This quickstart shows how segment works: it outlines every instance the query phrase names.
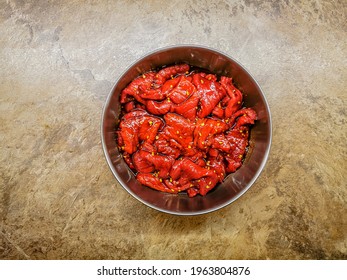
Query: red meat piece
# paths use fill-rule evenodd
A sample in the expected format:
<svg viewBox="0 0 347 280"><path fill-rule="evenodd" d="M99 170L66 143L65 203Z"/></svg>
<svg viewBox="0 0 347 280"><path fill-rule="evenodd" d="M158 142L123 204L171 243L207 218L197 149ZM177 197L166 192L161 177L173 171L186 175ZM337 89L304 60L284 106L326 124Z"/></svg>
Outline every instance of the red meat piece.
<svg viewBox="0 0 347 280"><path fill-rule="evenodd" d="M193 83L196 87L199 93L200 97L200 109L197 115L199 118L203 118L209 115L217 105L222 98L226 95L225 89L217 82L211 79L210 80L200 74L202 73L198 73L193 76Z"/></svg>
<svg viewBox="0 0 347 280"><path fill-rule="evenodd" d="M172 104L169 100L165 99L164 101L159 102L151 100L149 100L146 104L146 108L149 113L156 115L163 115L171 111Z"/></svg>
<svg viewBox="0 0 347 280"><path fill-rule="evenodd" d="M226 91L230 99L228 101L227 105L225 109L225 117L227 118L231 116L234 113L241 108L242 104L242 99L243 97L241 92L234 86L232 82L232 78L228 78L223 76L220 82L222 86Z"/></svg>
<svg viewBox="0 0 347 280"><path fill-rule="evenodd" d="M144 173L149 173L154 171L158 171L158 176L161 178L167 178L169 174L169 172L175 160L173 158L156 154L153 152L149 152L142 150L140 150L133 155L133 162L135 167L139 172Z"/></svg>
<svg viewBox="0 0 347 280"><path fill-rule="evenodd" d="M213 109L212 114L217 117L221 119L225 118L224 117L224 110L221 105L221 102L219 102L217 106Z"/></svg>
<svg viewBox="0 0 347 280"><path fill-rule="evenodd" d="M141 121L139 130L138 134L140 140L146 141L150 143L153 143L157 134L158 130L163 126L163 124L162 120L156 117L152 116L144 116L142 120Z"/></svg>
<svg viewBox="0 0 347 280"><path fill-rule="evenodd" d="M195 119L197 107L199 100L196 90L193 84L187 79L183 75L181 77L170 80L165 83L162 90L165 94L167 98L163 101L159 102L152 100L147 101L146 106L147 110L151 113L157 115L163 115L169 112L175 112L191 120ZM166 87L166 89L163 88L169 84L170 92ZM172 84L176 84L174 88L171 88Z"/></svg>
<svg viewBox="0 0 347 280"><path fill-rule="evenodd" d="M178 82L174 88L169 92L167 96L171 99L170 100L176 104L182 103L184 101L193 94L196 89L194 85L184 76L180 76L179 78L173 79L178 81Z"/></svg>
<svg viewBox="0 0 347 280"><path fill-rule="evenodd" d="M150 89L155 77L155 72L149 72L147 73L142 75L133 80L121 93L120 100L121 103L126 103L132 100L132 97L137 101L143 104L145 103L145 101L140 95L140 89L142 90L141 91Z"/></svg>
<svg viewBox="0 0 347 280"><path fill-rule="evenodd" d="M158 176L161 178L166 178L169 176L169 172L175 160L173 158L166 156L159 155L155 155L151 154L152 155L147 156L147 160L153 164L158 172Z"/></svg>
<svg viewBox="0 0 347 280"><path fill-rule="evenodd" d="M198 148L194 146L194 143L192 143L187 146L189 147L183 148L181 150L181 155L189 158L193 160L192 161L196 162L197 159L202 157L205 156L205 153L202 153Z"/></svg>
<svg viewBox="0 0 347 280"><path fill-rule="evenodd" d="M179 157L180 155L180 149L176 148L178 147L170 146L170 142L165 139L158 139L160 140L156 140L153 145L155 146L157 151L162 154L168 156L169 156L175 159Z"/></svg>
<svg viewBox="0 0 347 280"><path fill-rule="evenodd" d="M129 101L131 102L127 102L124 106L125 112L129 112L136 108L136 105L134 101Z"/></svg>
<svg viewBox="0 0 347 280"><path fill-rule="evenodd" d="M179 191L176 189L171 189L167 187L164 183L162 178L155 177L153 174L147 173L138 173L136 177L137 180L142 184L156 190L169 193L176 193Z"/></svg>
<svg viewBox="0 0 347 280"><path fill-rule="evenodd" d="M206 163L217 176L219 182L222 182L225 177L226 173L225 166L223 160L223 158L220 154L219 156L212 158Z"/></svg>
<svg viewBox="0 0 347 280"><path fill-rule="evenodd" d="M249 129L246 125L242 127L235 127L231 130L226 133L226 137L228 140L230 144L231 148L229 153L225 155L225 158L227 162L226 170L228 173L233 172L235 172L242 164L242 160L246 150L247 145L248 147Z"/></svg>
<svg viewBox="0 0 347 280"><path fill-rule="evenodd" d="M197 195L199 192L198 188L194 187L190 187L192 188L187 189L187 193L189 197L193 197Z"/></svg>
<svg viewBox="0 0 347 280"><path fill-rule="evenodd" d="M137 103L135 107L138 109L146 110L144 109L146 108L144 104L142 104L138 103L138 105Z"/></svg>
<svg viewBox="0 0 347 280"><path fill-rule="evenodd" d="M215 134L219 134L225 131L229 128L227 124L220 120L218 120L206 118L207 119L199 119L196 123L195 129L194 132L194 145L200 149L202 150L206 150L212 143L213 137Z"/></svg>
<svg viewBox="0 0 347 280"><path fill-rule="evenodd" d="M180 81L181 76L179 76L179 77L167 80L162 86L162 88L161 86L163 92L165 92L167 98L175 88Z"/></svg>
<svg viewBox="0 0 347 280"><path fill-rule="evenodd" d="M168 140L175 140L181 147L181 149L187 149L192 145L193 139L194 124L187 119L177 114L171 113L167 113L164 117L166 124L165 129L164 127L163 133Z"/></svg>
<svg viewBox="0 0 347 280"><path fill-rule="evenodd" d="M120 123L118 134L118 144L126 153L131 154L135 152L138 144L139 144L139 138L137 133L139 128L139 124L135 120L123 118L123 119ZM129 114L133 113L131 112L132 113L127 113Z"/></svg>
<svg viewBox="0 0 347 280"><path fill-rule="evenodd" d="M169 96L170 94L179 82L181 77L173 79L171 79L166 81L162 86L158 88L150 89L145 90L145 89L141 92L140 93L140 97L144 99L157 100L162 100ZM158 87L158 85L153 85L153 87Z"/></svg>
<svg viewBox="0 0 347 280"><path fill-rule="evenodd" d="M207 178L203 178L199 180L198 184L199 194L203 196L205 195L215 187L218 182L218 180L217 176L213 176L215 177Z"/></svg>
<svg viewBox="0 0 347 280"><path fill-rule="evenodd" d="M218 134L212 139L212 143L211 147L221 151L224 152L229 152L231 148L231 146L228 140L224 135L225 134Z"/></svg>
<svg viewBox="0 0 347 280"><path fill-rule="evenodd" d="M185 157L189 159L199 166L204 167L206 166L205 157L206 159L206 154L196 149L195 148L191 155L185 155Z"/></svg>
<svg viewBox="0 0 347 280"><path fill-rule="evenodd" d="M209 170L198 165L189 159L187 158L183 158L180 160L176 160L171 169L170 174L171 178L175 180L182 177L189 181L199 179L203 177L211 177L211 178L216 176L213 171Z"/></svg>
<svg viewBox="0 0 347 280"><path fill-rule="evenodd" d="M236 122L236 127L240 127L246 125L250 125L254 124L254 122L257 118L256 112L252 109L251 108L247 108L247 109L240 110L238 114L240 115L242 112L242 116L240 116Z"/></svg>
<svg viewBox="0 0 347 280"><path fill-rule="evenodd" d="M119 137L119 144L126 153L131 154L135 152L140 141L147 141L152 143L155 139L157 132L163 124L161 119L150 115L144 110L137 109L130 112L124 115L120 123L119 128L120 129L118 133Z"/></svg>
<svg viewBox="0 0 347 280"><path fill-rule="evenodd" d="M140 150L134 153L132 158L135 169L139 172L144 173L149 173L154 171L154 165L146 159L147 154L151 154L150 153L142 150Z"/></svg>
<svg viewBox="0 0 347 280"><path fill-rule="evenodd" d="M236 159L233 156L227 155L226 154L225 159L227 162L227 164L226 169L228 173L235 172L242 164L242 160Z"/></svg>
<svg viewBox="0 0 347 280"><path fill-rule="evenodd" d="M229 121L229 126L232 126L235 122L236 119L236 125L234 126L238 127L246 125L252 125L257 118L257 114L256 113L253 109L249 108L244 108L246 109L242 109L234 113L231 117Z"/></svg>
<svg viewBox="0 0 347 280"><path fill-rule="evenodd" d="M147 152L152 153L152 152L157 153L157 149L156 148L153 144L148 142L148 141L144 142L140 145L140 146L138 150L142 150Z"/></svg>
<svg viewBox="0 0 347 280"><path fill-rule="evenodd" d="M184 147L174 139L168 139L168 142L171 147L179 149L181 153L181 149L182 151ZM166 139L168 138L167 135L165 135ZM164 132L165 134L165 131Z"/></svg>
<svg viewBox="0 0 347 280"><path fill-rule="evenodd" d="M216 186L218 182L222 182L224 178L226 173L223 161L223 157L219 155L218 157L213 158L206 161L206 167L209 171L213 172L213 176L209 176L203 177L198 180L193 184L195 188L197 188L200 195L204 196ZM196 192L194 192L190 194L191 196Z"/></svg>
<svg viewBox="0 0 347 280"><path fill-rule="evenodd" d="M148 115L148 114L145 110L139 109L128 113L123 116L121 122L124 121L135 119L139 119L143 117L144 116Z"/></svg>
<svg viewBox="0 0 347 280"><path fill-rule="evenodd" d="M204 76L205 78L211 81L217 81L217 76L213 74L206 74L208 75Z"/></svg>
<svg viewBox="0 0 347 280"><path fill-rule="evenodd" d="M160 88L156 88L158 89L145 89L139 92L139 96L143 99L157 100L161 100L165 99L166 95Z"/></svg>
<svg viewBox="0 0 347 280"><path fill-rule="evenodd" d="M123 155L123 157L128 166L132 169L135 169L135 167L133 163L132 158L128 153L124 152Z"/></svg>
<svg viewBox="0 0 347 280"><path fill-rule="evenodd" d="M214 148L209 147L211 148L208 150L208 155L212 157L216 157L220 154L219 150L218 150Z"/></svg>
<svg viewBox="0 0 347 280"><path fill-rule="evenodd" d="M167 187L172 191L170 192L179 192L187 190L190 188L191 188L191 183L187 182L186 182L183 184L180 182L171 178L170 179L166 179L164 182Z"/></svg>
<svg viewBox="0 0 347 280"><path fill-rule="evenodd" d="M188 70L189 72L189 65L185 64L179 64L181 65L176 65L164 68L159 71L155 77L155 81L154 79L155 84L159 85L163 85L165 81L176 75L181 74L185 74Z"/></svg>
<svg viewBox="0 0 347 280"><path fill-rule="evenodd" d="M192 121L196 118L197 112L197 108L200 98L198 92L195 90L188 99L181 103L174 106L173 108L173 112L177 113L188 119Z"/></svg>

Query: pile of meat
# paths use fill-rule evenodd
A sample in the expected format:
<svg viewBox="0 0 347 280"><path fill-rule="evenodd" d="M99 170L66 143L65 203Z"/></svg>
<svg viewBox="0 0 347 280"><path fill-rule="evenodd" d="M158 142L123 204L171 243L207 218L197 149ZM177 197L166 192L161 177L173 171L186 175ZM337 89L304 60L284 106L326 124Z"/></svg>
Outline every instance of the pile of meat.
<svg viewBox="0 0 347 280"><path fill-rule="evenodd" d="M189 65L181 64L146 73L136 78L122 91L120 99L122 106L121 118L117 132L117 139L120 151L129 167L135 172L137 180L142 184L159 191L174 193L186 191L189 197L193 197L198 194L203 195L210 191L230 173L236 171L242 164L248 146L249 132L250 127L257 118L254 110L249 108L243 108L243 97L241 92L233 85L232 78L222 76L218 82L217 76L190 69Z"/></svg>

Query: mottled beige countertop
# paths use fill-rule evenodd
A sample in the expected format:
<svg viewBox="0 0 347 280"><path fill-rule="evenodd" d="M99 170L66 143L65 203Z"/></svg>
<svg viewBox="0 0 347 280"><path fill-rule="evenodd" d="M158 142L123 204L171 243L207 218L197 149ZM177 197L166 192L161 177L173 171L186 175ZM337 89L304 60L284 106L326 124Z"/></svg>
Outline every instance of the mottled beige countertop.
<svg viewBox="0 0 347 280"><path fill-rule="evenodd" d="M346 129L347 69L346 31L347 1L265 1L90 1L2 0L0 6L0 259L347 259L347 152ZM127 67L141 56L152 50L179 43L193 43L215 48L230 55L243 64L259 82L270 105L273 121L273 143L268 163L253 187L236 202L216 212L196 217L171 216L144 206L120 187L107 166L101 146L100 123L103 105L114 82Z"/></svg>

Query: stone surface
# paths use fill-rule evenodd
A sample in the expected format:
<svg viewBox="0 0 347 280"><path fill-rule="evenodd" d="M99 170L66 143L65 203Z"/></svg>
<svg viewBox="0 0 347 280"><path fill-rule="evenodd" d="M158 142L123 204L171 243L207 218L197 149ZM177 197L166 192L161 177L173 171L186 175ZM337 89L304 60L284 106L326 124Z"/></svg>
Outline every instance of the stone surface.
<svg viewBox="0 0 347 280"><path fill-rule="evenodd" d="M1 0L0 8L0 259L310 259L347 259L346 96L347 81L346 52L347 9L346 1L277 1L271 0L243 1L44 1ZM202 216L192 217L171 216L148 208L127 194L117 183L107 166L102 150L99 135L102 107L115 80L135 60L153 49L179 43L192 43L213 47L233 56L247 68L260 83L271 107L273 122L273 142L270 157L264 171L251 189L241 199L219 211Z"/></svg>

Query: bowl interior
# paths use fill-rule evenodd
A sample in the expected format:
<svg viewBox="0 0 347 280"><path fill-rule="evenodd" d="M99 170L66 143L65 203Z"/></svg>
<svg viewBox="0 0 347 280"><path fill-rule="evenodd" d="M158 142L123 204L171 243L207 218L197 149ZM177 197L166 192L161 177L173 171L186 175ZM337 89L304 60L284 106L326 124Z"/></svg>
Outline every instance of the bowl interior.
<svg viewBox="0 0 347 280"><path fill-rule="evenodd" d="M269 108L260 88L250 74L238 63L233 59L213 49L195 46L180 46L158 50L148 55L139 60L129 67L116 83L108 98L103 111L102 132L102 142L105 155L110 168L114 175L122 186L133 196L148 206L167 213L182 215L193 215L207 213L221 208L231 203L247 191L259 175L264 166L268 156L271 142L271 120ZM253 108L257 113L258 119L251 130L249 151L241 168L226 177L225 180L204 197L198 195L191 199L184 193L176 194L162 193L143 186L138 182L122 158L118 150L115 139L115 129L120 111L119 97L122 90L135 78L141 74L165 65L175 64L176 63L184 63L205 69L215 74L231 77L238 87L244 94L244 106Z"/></svg>

